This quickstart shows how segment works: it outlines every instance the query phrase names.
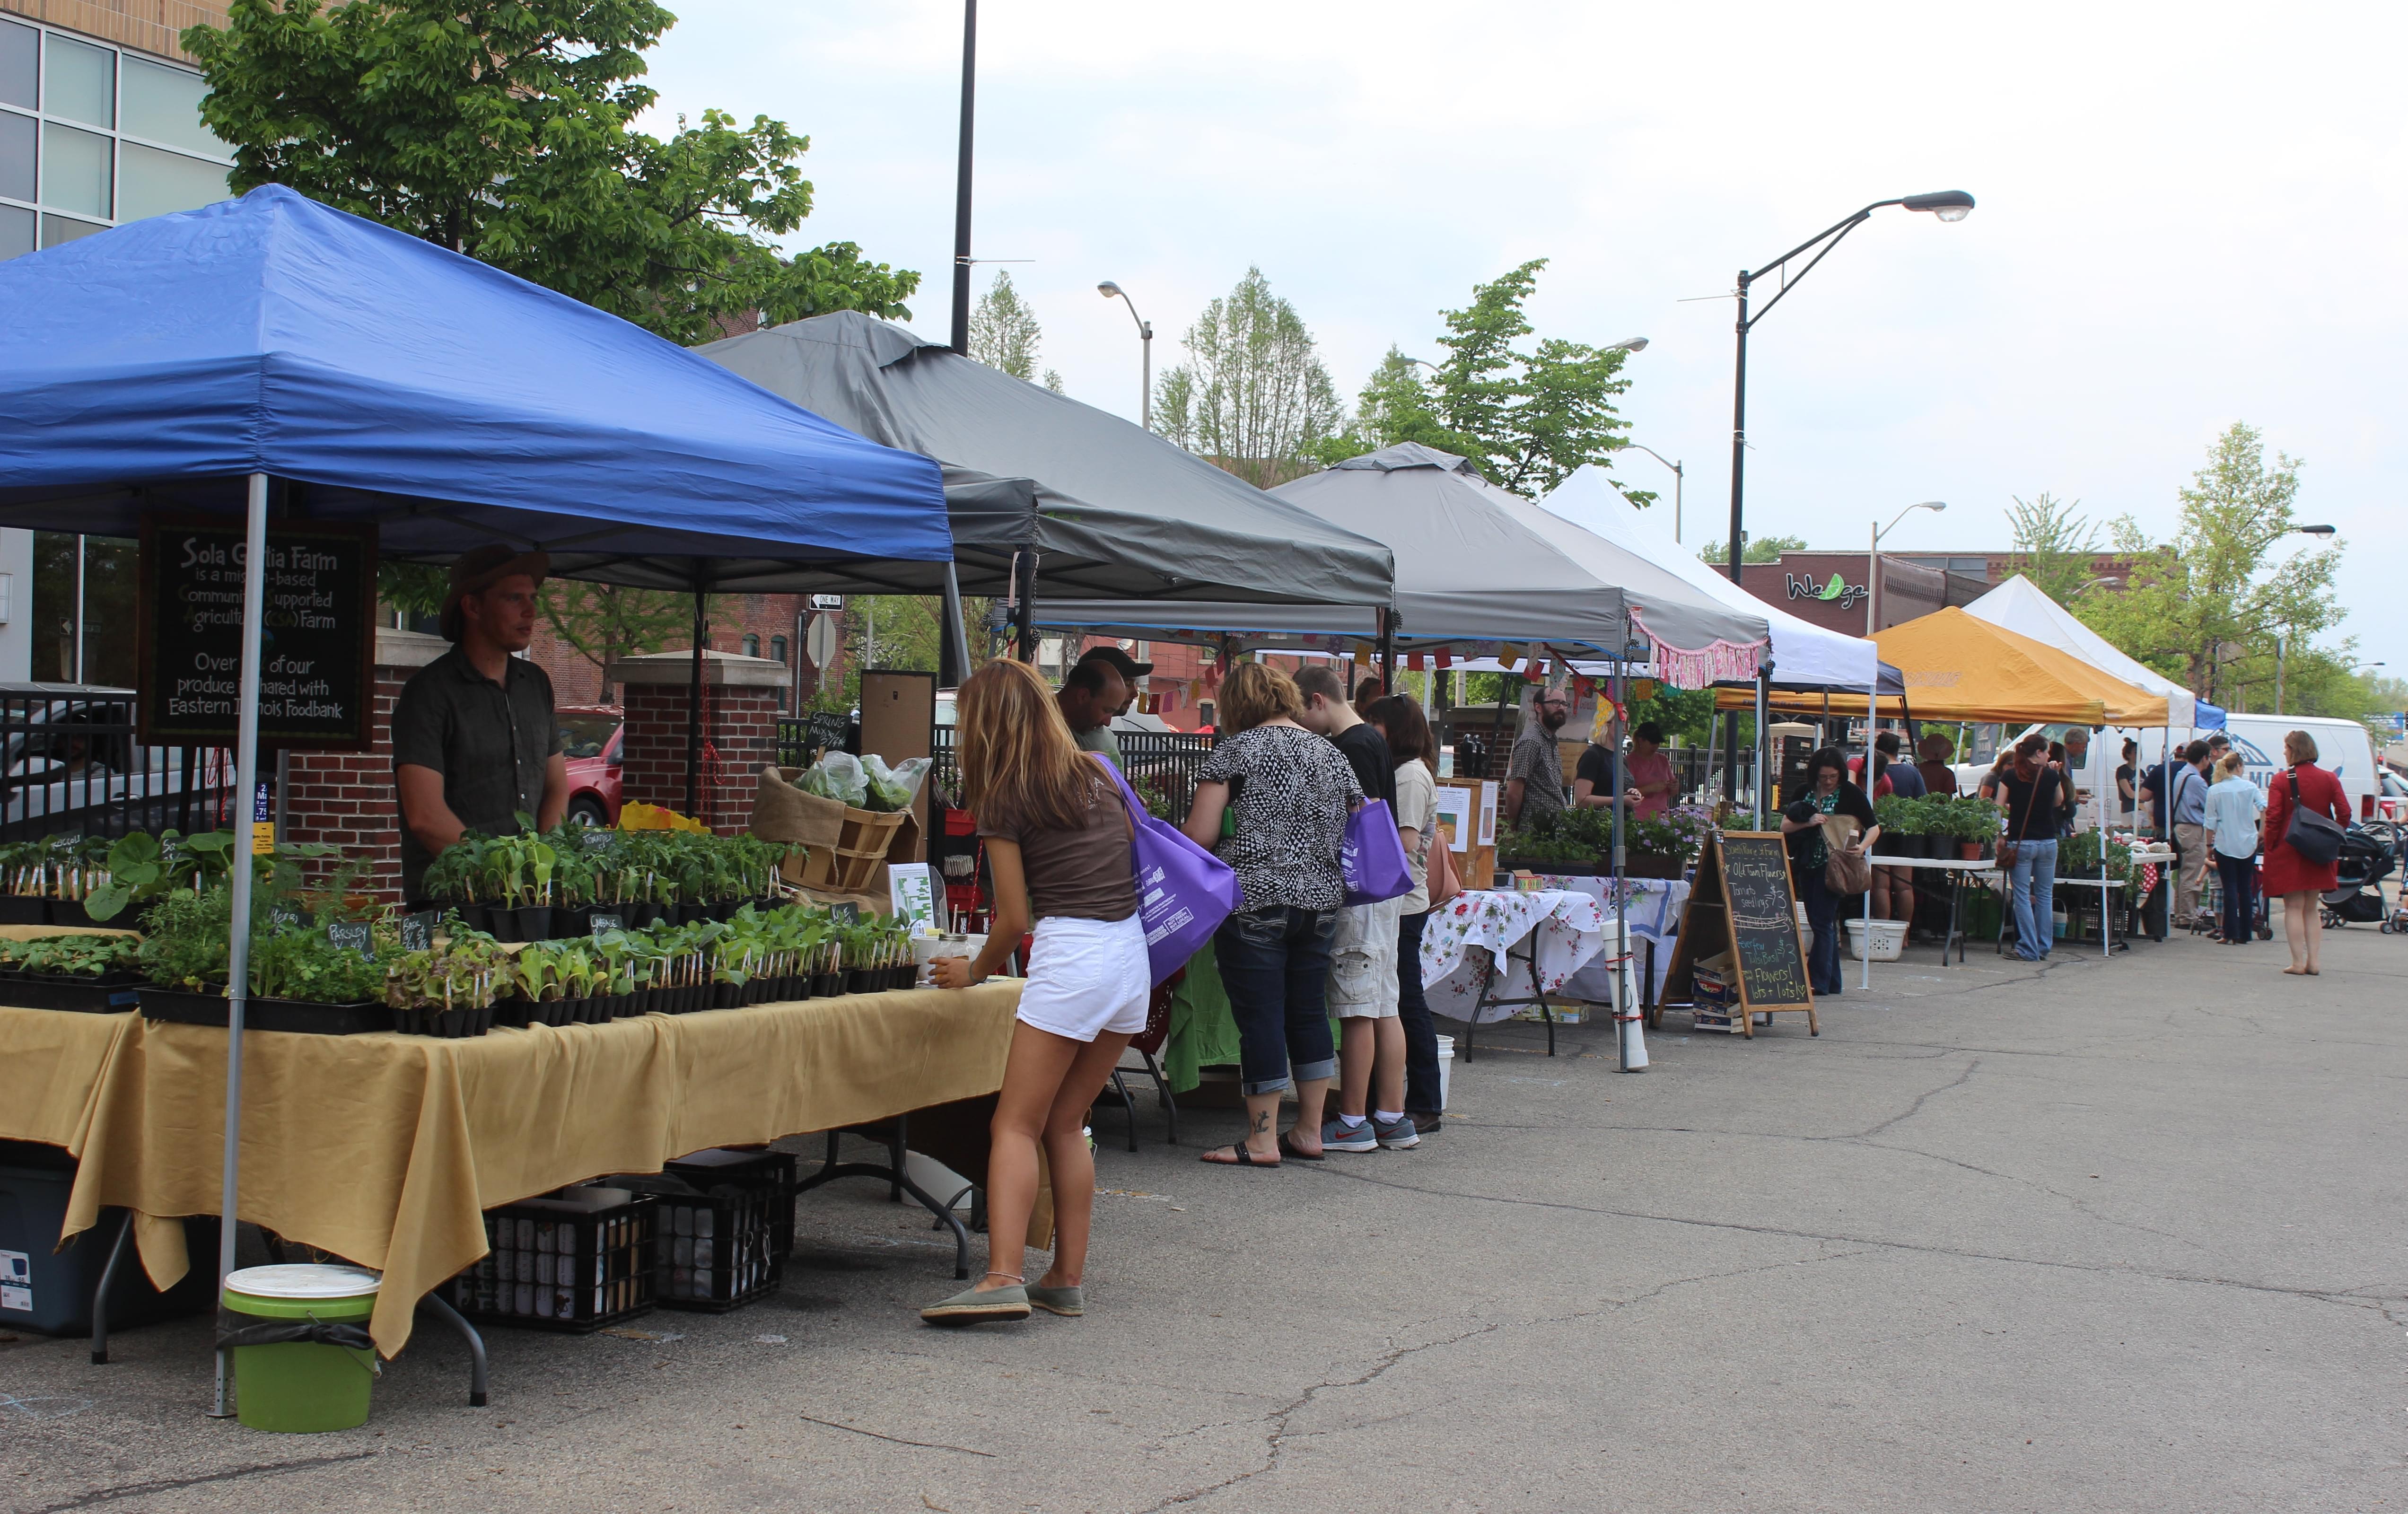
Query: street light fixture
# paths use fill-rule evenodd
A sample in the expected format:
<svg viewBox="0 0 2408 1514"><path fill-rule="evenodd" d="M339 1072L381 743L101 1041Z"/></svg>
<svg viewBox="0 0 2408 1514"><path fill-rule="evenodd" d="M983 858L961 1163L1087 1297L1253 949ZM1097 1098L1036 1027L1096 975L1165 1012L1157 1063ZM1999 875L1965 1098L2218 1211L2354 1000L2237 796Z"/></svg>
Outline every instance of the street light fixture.
<svg viewBox="0 0 2408 1514"><path fill-rule="evenodd" d="M1877 552L1880 540L1893 530L1909 515L1919 510L1929 510L1938 513L1946 510L1946 503L1939 501L1927 501L1909 506L1886 525L1872 529L1869 548L1867 634L1869 637L1876 632L1880 584Z"/></svg>
<svg viewBox="0 0 2408 1514"><path fill-rule="evenodd" d="M1109 279L1097 283L1098 293L1108 300L1117 298L1126 304L1137 324L1141 343L1141 393L1140 418L1141 427L1151 431L1151 344L1153 334L1150 323L1142 319L1136 310L1133 301L1116 282Z"/></svg>
<svg viewBox="0 0 2408 1514"><path fill-rule="evenodd" d="M1675 545L1680 544L1682 536L1682 493L1684 478L1684 467L1681 462L1667 459L1646 445L1631 442L1625 445L1646 453L1672 470L1675 476Z"/></svg>
<svg viewBox="0 0 2408 1514"><path fill-rule="evenodd" d="M2329 540L2335 535L2337 528L2329 524L2314 524L2292 528L2298 534L2304 534Z"/></svg>
<svg viewBox="0 0 2408 1514"><path fill-rule="evenodd" d="M1952 222L1963 220L1974 207L1974 197L1959 190L1904 196L1870 205L1756 270L1742 270L1738 277L1733 431L1727 573L1734 585L1742 582L1744 535L1743 487L1746 343L1749 331L1851 231L1880 208L1897 205L1911 211L1932 213L1938 221ZM1784 276L1779 293L1751 318L1748 296L1756 280L1779 269ZM1726 736L1725 790L1727 797L1736 795L1738 724L1732 721ZM1793 279L1786 273L1788 264L1811 251L1813 256Z"/></svg>

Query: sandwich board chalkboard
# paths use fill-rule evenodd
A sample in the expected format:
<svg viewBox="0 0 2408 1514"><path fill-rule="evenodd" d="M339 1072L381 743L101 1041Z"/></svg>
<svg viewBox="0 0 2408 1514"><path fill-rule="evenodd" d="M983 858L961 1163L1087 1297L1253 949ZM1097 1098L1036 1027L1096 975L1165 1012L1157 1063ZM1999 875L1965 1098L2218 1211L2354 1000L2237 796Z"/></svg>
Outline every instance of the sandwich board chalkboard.
<svg viewBox="0 0 2408 1514"><path fill-rule="evenodd" d="M378 532L373 524L278 519L269 525L264 587L259 741L264 749L365 750L372 744L375 693L373 679ZM240 519L150 516L142 520L137 566L137 730L144 742L233 746L236 736L243 624L245 526Z"/></svg>
<svg viewBox="0 0 2408 1514"><path fill-rule="evenodd" d="M1755 1014L1784 1011L1804 1012L1812 1034L1819 1036L1819 1025L1795 921L1795 898L1784 839L1779 833L1722 832L1711 836L1701 855L1666 982L1666 1001L1694 1000L1693 967L1727 950L1744 1034L1753 1038Z"/></svg>

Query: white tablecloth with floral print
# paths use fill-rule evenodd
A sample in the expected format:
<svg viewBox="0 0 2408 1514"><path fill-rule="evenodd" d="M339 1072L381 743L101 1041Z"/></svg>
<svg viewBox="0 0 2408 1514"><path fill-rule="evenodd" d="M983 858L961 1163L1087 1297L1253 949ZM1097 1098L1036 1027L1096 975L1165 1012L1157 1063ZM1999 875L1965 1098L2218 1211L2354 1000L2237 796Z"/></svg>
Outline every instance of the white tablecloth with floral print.
<svg viewBox="0 0 2408 1514"><path fill-rule="evenodd" d="M1534 936L1541 991L1558 993L1580 968L1602 950L1607 925L1595 899L1580 892L1551 890L1539 892L1470 891L1432 911L1424 932L1421 953L1426 997L1433 1013L1458 1021L1469 1020L1497 961ZM1522 969L1498 985L1498 998L1527 997L1527 969ZM1480 1014L1483 1023L1509 1019L1517 1008L1492 1005Z"/></svg>
<svg viewBox="0 0 2408 1514"><path fill-rule="evenodd" d="M1627 927L1635 941L1655 943L1653 993L1659 998L1691 887L1684 880L1626 877L1622 881ZM1598 901L1605 931L1610 934L1614 917L1613 880L1611 877L1539 875L1536 880L1544 886L1585 893ZM1602 952L1573 976L1567 987L1568 995L1596 1003L1610 1003L1612 967Z"/></svg>

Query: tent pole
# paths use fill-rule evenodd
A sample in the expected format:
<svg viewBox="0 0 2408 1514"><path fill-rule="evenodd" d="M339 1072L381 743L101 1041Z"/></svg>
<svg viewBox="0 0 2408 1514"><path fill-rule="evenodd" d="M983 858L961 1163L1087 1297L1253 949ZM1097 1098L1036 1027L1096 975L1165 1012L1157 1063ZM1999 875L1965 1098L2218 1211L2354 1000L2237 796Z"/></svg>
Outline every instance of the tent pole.
<svg viewBox="0 0 2408 1514"><path fill-rule="evenodd" d="M1876 781L1874 739L1877 712L1879 672L1877 659L1873 680L1868 685L1868 728L1862 772L1864 793L1868 804L1871 803ZM1871 950L1871 907L1872 891L1869 885L1863 907L1864 930L1862 958L1862 986L1869 991L1870 985ZM1868 845L1865 855L1870 856L1873 849Z"/></svg>
<svg viewBox="0 0 2408 1514"><path fill-rule="evenodd" d="M1384 607L1380 612L1380 637L1378 645L1378 658L1383 697L1397 693L1395 666L1395 638L1396 616Z"/></svg>
<svg viewBox="0 0 2408 1514"><path fill-rule="evenodd" d="M694 591L694 616L687 736L687 754L684 796L684 813L690 818L697 818L699 795L699 768L703 738L701 711L704 676L704 646L707 636L705 592L698 581Z"/></svg>
<svg viewBox="0 0 2408 1514"><path fill-rule="evenodd" d="M1767 789L1770 747L1768 735L1770 667L1760 664L1756 685L1755 718L1756 721L1754 745L1756 772L1754 787L1754 828L1759 832L1764 830L1769 802Z"/></svg>
<svg viewBox="0 0 2408 1514"><path fill-rule="evenodd" d="M950 682L940 674L940 687L956 688L968 678L971 669L956 564L949 560L945 565L941 632L943 639L941 661L949 661L953 666L943 671L951 673Z"/></svg>
<svg viewBox="0 0 2408 1514"><path fill-rule="evenodd" d="M1033 621L1033 602L1038 566L1037 553L1031 551L1026 554L1025 568L1019 566L1019 554L1015 554L1015 589L1018 598L1014 619L1016 631L1016 660L1034 664L1037 641Z"/></svg>
<svg viewBox="0 0 2408 1514"><path fill-rule="evenodd" d="M1627 1005L1624 1003L1622 965L1615 961L1617 952L1626 963L1630 955L1627 923L1627 910L1626 875L1625 793L1627 787L1623 743L1623 664L1618 650L1611 664L1612 736L1613 761L1609 769L1612 787L1612 866L1615 906L1615 938L1608 956L1609 978L1612 982L1617 1049L1617 1070L1625 1073L1642 1069L1631 1067L1628 1044Z"/></svg>
<svg viewBox="0 0 2408 1514"><path fill-rule="evenodd" d="M220 1290L235 1268L238 1222L238 1179L245 1010L247 1007L253 863L246 829L238 822L230 861L229 989L225 1101L222 1136L218 1273ZM238 804L247 812L255 802L268 481L264 472L250 475L247 499L241 661L238 686L236 790ZM231 1352L221 1349L216 1355L213 1417L230 1418Z"/></svg>

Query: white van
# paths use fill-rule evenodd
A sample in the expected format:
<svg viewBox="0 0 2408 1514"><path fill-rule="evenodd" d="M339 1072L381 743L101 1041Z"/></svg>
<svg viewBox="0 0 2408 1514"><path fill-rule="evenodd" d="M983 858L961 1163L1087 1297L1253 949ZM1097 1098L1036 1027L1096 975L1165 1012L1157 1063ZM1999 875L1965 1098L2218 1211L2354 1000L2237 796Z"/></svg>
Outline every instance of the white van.
<svg viewBox="0 0 2408 1514"><path fill-rule="evenodd" d="M2371 736L2364 724L2347 719L2232 713L2221 728L2243 757L2246 774L2262 791L2283 765L2284 736L2292 730L2305 731L2318 746L2318 764L2339 777L2354 815L2373 818L2384 790ZM2121 762L2122 740L2131 736L2139 743L2138 767L2144 773L2159 761L2166 734L2161 726L2122 731L2112 727L2093 734L2085 766L2074 774L2077 786L2107 796L2112 820L2114 802L2113 774ZM2053 741L2062 739L2066 725L2053 723L2029 726L2002 744L2007 750L2030 731L2042 732ZM1986 769L1966 766L1958 768L1960 787L1970 793ZM2193 733L2175 732L2176 748L2213 734L2204 728ZM2096 807L2086 804L2082 824L2086 827Z"/></svg>

